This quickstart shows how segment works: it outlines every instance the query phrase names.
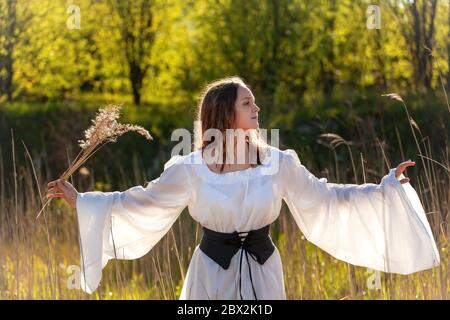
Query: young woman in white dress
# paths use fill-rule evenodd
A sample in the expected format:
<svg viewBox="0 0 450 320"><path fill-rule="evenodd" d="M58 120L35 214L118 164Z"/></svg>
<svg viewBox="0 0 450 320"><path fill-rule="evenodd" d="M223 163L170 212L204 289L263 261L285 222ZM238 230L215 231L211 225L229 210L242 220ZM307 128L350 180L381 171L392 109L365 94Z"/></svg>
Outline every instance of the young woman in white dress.
<svg viewBox="0 0 450 320"><path fill-rule="evenodd" d="M307 239L336 258L352 264L386 272L408 274L438 266L440 259L430 226L417 194L403 173L408 166L414 166L414 162L406 161L389 170L379 184L336 184L314 176L301 162L293 149L282 150L263 143L259 134L258 114L260 110L250 89L239 77L221 79L207 86L199 103L198 118L201 124L200 145L187 155L175 155L165 164L163 173L146 186L136 186L122 192L78 192L70 183L57 180L47 183L54 193L47 196L64 198L77 211L81 244L82 289L89 293L95 291L101 280L102 270L110 259L136 259L148 253L169 230L186 206L191 216L204 228L202 243L195 248L187 272L180 299L286 299L281 258L268 233L269 226L278 218L283 199L298 226ZM225 133L229 128L245 130L244 151L256 150L256 161L250 157L251 152L244 152L244 160L229 154L237 155L238 143L227 143L227 139L207 139L205 134L209 128Z"/></svg>

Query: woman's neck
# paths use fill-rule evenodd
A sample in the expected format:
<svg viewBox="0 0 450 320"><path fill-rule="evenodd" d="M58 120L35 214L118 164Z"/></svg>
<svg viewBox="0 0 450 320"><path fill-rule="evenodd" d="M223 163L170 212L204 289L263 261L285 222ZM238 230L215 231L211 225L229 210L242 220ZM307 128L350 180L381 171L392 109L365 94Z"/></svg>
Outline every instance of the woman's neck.
<svg viewBox="0 0 450 320"><path fill-rule="evenodd" d="M225 153L225 160L223 160L223 156L221 157L216 155L216 151L220 153L220 148L212 144L208 145L205 149L213 149L209 151L211 156L214 160L209 164L220 169L224 163L224 168L232 168L234 172L236 168L247 168L255 164L250 161L249 152L249 144L247 140L241 147L236 140L232 146L228 146Z"/></svg>

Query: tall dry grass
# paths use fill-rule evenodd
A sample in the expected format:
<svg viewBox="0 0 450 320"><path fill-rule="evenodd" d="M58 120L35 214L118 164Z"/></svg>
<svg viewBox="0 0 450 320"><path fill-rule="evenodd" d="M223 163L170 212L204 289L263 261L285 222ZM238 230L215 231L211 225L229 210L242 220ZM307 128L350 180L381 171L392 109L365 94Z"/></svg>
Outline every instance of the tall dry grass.
<svg viewBox="0 0 450 320"><path fill-rule="evenodd" d="M95 118L91 120L92 124L84 133L85 137L85 140L79 140L81 149L75 158L73 162L69 164L68 168L62 173L58 179L65 181L75 172L91 157L99 150L109 142L116 142L118 137L119 137L125 133L134 131L145 137L149 141L153 139L147 130L140 126L128 124L122 124L117 121L120 116L120 112L122 105L107 105L106 107L99 110ZM53 198L48 198L37 215L38 218ZM30 162L34 169L33 162L28 152L27 154L30 158ZM42 195L39 188L38 189L40 196L43 201ZM36 180L36 175L34 177Z"/></svg>
<svg viewBox="0 0 450 320"><path fill-rule="evenodd" d="M184 212L168 234L143 258L131 261L111 261L104 271L102 284L94 294L88 295L79 290L71 289L74 272L70 265L78 265L80 256L75 211L58 198L43 214L43 219L35 220L36 214L42 204L42 189L47 181L51 180L45 167L49 154L31 155L24 144L17 144L11 131L11 150L0 150L0 299L175 299L179 296L191 255L200 238L200 226ZM414 141L419 158L416 175L408 174L424 205L441 255L441 265L433 269L406 276L379 273L381 285L380 289L368 287L368 282L377 275L371 270L353 266L335 259L304 239L284 204L279 218L271 230L272 237L280 251L283 263L286 289L288 299L448 299L450 295L449 247L450 191L450 144L447 138L439 151L432 151L429 137L424 137L417 121L412 118L402 98L405 115L411 130L411 137L398 137L398 141L385 142L374 134L370 138L355 137L366 144L349 141L331 132L322 136L321 143L329 147L333 160L325 171L315 174L327 177L331 182L350 183L378 182L399 159L393 160L388 157L387 146L398 146L398 154L405 160L404 139ZM94 190L110 191L111 180L99 181L94 171L81 168L80 174L72 175L72 182L81 192ZM143 177L144 168L136 162L133 168L123 168L118 162L117 171L122 173L121 191L155 177ZM17 156L29 159L27 165L15 167ZM13 162L13 172L4 172L4 160ZM351 161L344 166L338 157L346 153ZM303 161L307 167L314 167L305 154ZM348 168L354 177L343 176ZM363 121L358 125L366 129L368 124ZM14 191L11 195L5 194L6 189ZM73 161L68 154L67 161L69 165ZM370 155L359 150L372 150ZM135 177L132 183L129 176Z"/></svg>

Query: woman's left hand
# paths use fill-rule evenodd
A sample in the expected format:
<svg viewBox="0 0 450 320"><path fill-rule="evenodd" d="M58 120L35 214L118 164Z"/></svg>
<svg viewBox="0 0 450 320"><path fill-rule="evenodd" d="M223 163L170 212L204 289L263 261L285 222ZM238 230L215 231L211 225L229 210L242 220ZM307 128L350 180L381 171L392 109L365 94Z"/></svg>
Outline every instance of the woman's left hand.
<svg viewBox="0 0 450 320"><path fill-rule="evenodd" d="M415 164L415 162L414 162L409 159L410 160L401 163L397 166L395 174L396 177L402 184L407 183L411 180L410 179L406 177L407 178L400 179L402 174L406 169L407 167L416 165Z"/></svg>

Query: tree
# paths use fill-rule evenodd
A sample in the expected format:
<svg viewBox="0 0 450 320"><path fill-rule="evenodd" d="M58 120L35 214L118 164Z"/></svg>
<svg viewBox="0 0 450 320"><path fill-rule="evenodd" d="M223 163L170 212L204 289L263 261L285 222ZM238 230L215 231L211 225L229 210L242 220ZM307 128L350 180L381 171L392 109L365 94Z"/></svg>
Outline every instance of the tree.
<svg viewBox="0 0 450 320"><path fill-rule="evenodd" d="M322 77L323 85L323 92L325 96L330 97L333 91L336 82L335 75L335 66L334 43L333 38L334 34L335 24L335 20L337 8L336 0L330 0L328 9L324 12L325 16L325 28L323 34L323 42L322 44L324 53L320 61L320 68Z"/></svg>
<svg viewBox="0 0 450 320"><path fill-rule="evenodd" d="M448 25L447 48L447 64L448 68L447 75L447 87L449 91L450 89L450 42L448 39L450 39L450 3L448 3L448 13L447 19Z"/></svg>
<svg viewBox="0 0 450 320"><path fill-rule="evenodd" d="M400 6L397 2L392 6L397 15L403 15L405 19L402 28L402 32L405 39L409 46L409 50L413 58L414 74L416 89L419 90L423 88L427 90L431 89L432 75L432 57L429 53L428 48L432 50L434 46L435 23L437 4L437 0L406 0L401 2ZM404 12L398 12L403 7L405 8Z"/></svg>
<svg viewBox="0 0 450 320"><path fill-rule="evenodd" d="M6 94L8 102L12 101L15 88L14 74L17 68L16 59L18 47L22 42L26 42L23 38L23 36L29 26L33 16L33 11L28 8L28 3L16 0L0 0L0 97L5 94Z"/></svg>
<svg viewBox="0 0 450 320"><path fill-rule="evenodd" d="M285 101L294 95L303 94L307 87L303 80L300 84L298 79L305 79L307 73L305 69L306 64L303 55L311 45L311 40L302 34L309 35L309 30L302 25L309 16L305 13L315 6L309 2L285 0L251 0L247 1L229 0L221 0L207 3L196 22L196 26L200 32L197 39L199 45L196 53L198 58L201 62L200 71L210 78L215 78L233 74L241 75L258 95L257 102L264 106L263 111L265 117L269 118L275 105L279 103L279 97Z"/></svg>
<svg viewBox="0 0 450 320"><path fill-rule="evenodd" d="M155 39L156 29L154 24L153 1L149 0L136 0L132 1L110 0L109 3L114 12L117 13L121 35L121 41L129 71L129 80L131 85L134 102L136 105L140 105L141 101L142 88L143 80L151 66L150 57L151 52Z"/></svg>
<svg viewBox="0 0 450 320"><path fill-rule="evenodd" d="M8 0L0 2L0 96L6 93L8 102L11 102L13 95L13 84L14 62L13 56L15 47L17 43L16 31L17 21L17 14L16 10L17 2L16 0Z"/></svg>

